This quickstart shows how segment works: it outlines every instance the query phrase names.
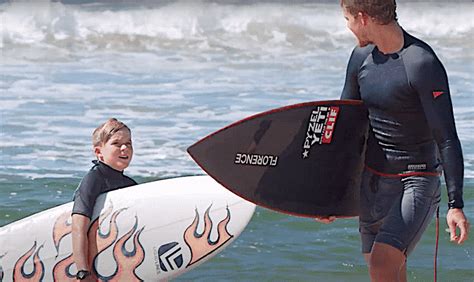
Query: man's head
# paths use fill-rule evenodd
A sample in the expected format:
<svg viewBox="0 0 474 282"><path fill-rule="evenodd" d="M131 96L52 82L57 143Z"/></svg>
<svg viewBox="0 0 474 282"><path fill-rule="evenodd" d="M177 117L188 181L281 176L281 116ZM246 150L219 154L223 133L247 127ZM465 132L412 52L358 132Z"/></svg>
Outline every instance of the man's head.
<svg viewBox="0 0 474 282"><path fill-rule="evenodd" d="M373 34L374 26L380 26L392 24L397 21L396 8L395 0L341 0L341 6L343 10L344 16L347 21L347 26L354 34L358 40L361 47L363 47L369 44L373 43Z"/></svg>
<svg viewBox="0 0 474 282"><path fill-rule="evenodd" d="M119 171L123 171L129 165L133 155L133 150L130 129L123 123L114 118L112 118L107 121L95 129L92 136L92 140L94 148L94 152L98 160L103 162L113 168Z"/></svg>
<svg viewBox="0 0 474 282"><path fill-rule="evenodd" d="M341 6L345 8L352 15L356 17L361 13L366 15L371 18L375 22L379 24L384 25L397 21L396 6L396 0L341 0Z"/></svg>

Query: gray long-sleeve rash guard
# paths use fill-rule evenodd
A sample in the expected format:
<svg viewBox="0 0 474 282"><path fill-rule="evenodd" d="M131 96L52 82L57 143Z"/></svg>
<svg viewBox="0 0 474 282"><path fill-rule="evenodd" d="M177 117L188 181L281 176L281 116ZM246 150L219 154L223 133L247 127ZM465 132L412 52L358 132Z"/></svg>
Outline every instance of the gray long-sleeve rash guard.
<svg viewBox="0 0 474 282"><path fill-rule="evenodd" d="M345 84L341 98L363 100L368 110L370 129L367 146L366 165L370 168L383 174L398 174L435 172L439 164L438 149L446 181L450 208L463 208L462 196L464 167L461 146L456 131L446 71L434 52L427 44L403 31L404 37L404 46L399 52L386 55L380 52L376 46L355 47L348 64Z"/></svg>

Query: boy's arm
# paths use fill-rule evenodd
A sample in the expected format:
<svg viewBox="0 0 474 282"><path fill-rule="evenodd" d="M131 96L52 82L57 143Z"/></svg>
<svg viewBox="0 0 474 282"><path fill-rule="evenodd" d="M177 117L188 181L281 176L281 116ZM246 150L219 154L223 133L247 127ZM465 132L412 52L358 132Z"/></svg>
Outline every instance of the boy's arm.
<svg viewBox="0 0 474 282"><path fill-rule="evenodd" d="M88 252L89 248L88 243L88 230L95 202L96 199L101 190L102 180L98 174L97 176L97 171L91 171L83 178L74 196L74 203L72 211L72 235L73 257L75 263L78 271L81 270L91 271L91 266L88 260L89 256ZM86 281L91 280L91 275L88 280L86 277Z"/></svg>
<svg viewBox="0 0 474 282"><path fill-rule="evenodd" d="M73 257L74 261L76 265L78 271L83 270L92 271L88 263L88 239L87 232L90 221L88 217L81 214L72 214L72 235Z"/></svg>

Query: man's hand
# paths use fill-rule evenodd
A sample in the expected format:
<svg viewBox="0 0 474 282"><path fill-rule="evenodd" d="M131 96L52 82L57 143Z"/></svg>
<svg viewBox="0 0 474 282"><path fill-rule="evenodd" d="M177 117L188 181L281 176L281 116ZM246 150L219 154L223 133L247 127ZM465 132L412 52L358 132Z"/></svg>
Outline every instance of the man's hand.
<svg viewBox="0 0 474 282"><path fill-rule="evenodd" d="M336 219L336 217L334 216L325 216L321 217L315 217L315 220L318 222L326 224L329 224L335 221Z"/></svg>
<svg viewBox="0 0 474 282"><path fill-rule="evenodd" d="M458 244L462 244L463 242L467 240L469 231L470 225L467 219L464 214L462 209L458 209L454 208L455 209L449 209L446 218L449 229L450 235L450 241L455 242ZM457 235L457 227L460 231L461 234Z"/></svg>

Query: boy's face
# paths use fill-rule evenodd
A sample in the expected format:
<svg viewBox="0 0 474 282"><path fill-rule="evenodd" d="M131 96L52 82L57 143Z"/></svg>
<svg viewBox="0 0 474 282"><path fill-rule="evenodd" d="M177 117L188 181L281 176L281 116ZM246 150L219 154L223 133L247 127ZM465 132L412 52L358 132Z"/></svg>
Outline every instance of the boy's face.
<svg viewBox="0 0 474 282"><path fill-rule="evenodd" d="M98 159L118 171L122 171L128 167L131 161L133 154L133 149L132 145L131 134L129 130L124 128L115 133L106 143L100 146L95 147L95 153Z"/></svg>

